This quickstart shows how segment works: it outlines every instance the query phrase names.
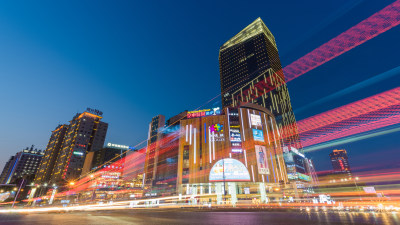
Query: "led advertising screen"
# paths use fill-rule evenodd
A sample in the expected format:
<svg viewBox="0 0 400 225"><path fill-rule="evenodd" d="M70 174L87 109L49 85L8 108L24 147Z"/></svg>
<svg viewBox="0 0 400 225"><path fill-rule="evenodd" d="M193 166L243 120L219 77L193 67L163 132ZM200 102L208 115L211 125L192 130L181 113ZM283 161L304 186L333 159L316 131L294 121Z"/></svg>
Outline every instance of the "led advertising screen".
<svg viewBox="0 0 400 225"><path fill-rule="evenodd" d="M251 125L256 126L262 126L261 120L261 116L259 115L254 114L250 114L251 124Z"/></svg>
<svg viewBox="0 0 400 225"><path fill-rule="evenodd" d="M300 179L302 180L309 181L312 179L309 176L298 172L294 173L288 173L288 178L292 180Z"/></svg>
<svg viewBox="0 0 400 225"><path fill-rule="evenodd" d="M298 178L302 180L309 181L311 180L309 176L301 173L296 173L298 174Z"/></svg>
<svg viewBox="0 0 400 225"><path fill-rule="evenodd" d="M253 137L255 141L257 141L264 142L264 138L263 131L258 129L252 129L253 133Z"/></svg>
<svg viewBox="0 0 400 225"><path fill-rule="evenodd" d="M258 172L260 174L270 174L269 169L266 151L266 147L265 146L255 145L255 151L257 160Z"/></svg>
<svg viewBox="0 0 400 225"><path fill-rule="evenodd" d="M240 128L239 117L239 113L237 109L228 109L228 117L229 133L229 137L231 145L231 152L234 153L242 153L242 143Z"/></svg>
<svg viewBox="0 0 400 225"><path fill-rule="evenodd" d="M216 162L212 168L209 175L209 181L212 182L219 182L226 181L230 182L239 181L250 181L250 176L248 171L244 164L239 161L235 159L229 158L225 158L227 159L222 159Z"/></svg>

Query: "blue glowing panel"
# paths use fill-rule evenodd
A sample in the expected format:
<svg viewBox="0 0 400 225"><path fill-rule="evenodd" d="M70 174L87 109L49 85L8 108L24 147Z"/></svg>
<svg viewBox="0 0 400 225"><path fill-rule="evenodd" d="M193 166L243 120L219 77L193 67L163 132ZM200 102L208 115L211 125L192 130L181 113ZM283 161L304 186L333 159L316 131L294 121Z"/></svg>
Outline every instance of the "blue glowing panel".
<svg viewBox="0 0 400 225"><path fill-rule="evenodd" d="M252 129L253 133L254 142L255 141L257 141L264 142L264 138L263 131L258 129Z"/></svg>

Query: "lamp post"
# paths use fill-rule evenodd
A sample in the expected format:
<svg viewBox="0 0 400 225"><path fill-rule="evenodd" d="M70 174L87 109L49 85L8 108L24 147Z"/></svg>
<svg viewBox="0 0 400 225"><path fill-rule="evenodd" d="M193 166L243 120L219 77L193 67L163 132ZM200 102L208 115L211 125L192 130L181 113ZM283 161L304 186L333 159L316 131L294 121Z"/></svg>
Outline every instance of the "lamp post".
<svg viewBox="0 0 400 225"><path fill-rule="evenodd" d="M353 181L356 187L356 192L358 189L358 188L356 180L359 180L359 177L355 177L355 179L353 179ZM360 200L361 202L362 199L360 193L358 193Z"/></svg>

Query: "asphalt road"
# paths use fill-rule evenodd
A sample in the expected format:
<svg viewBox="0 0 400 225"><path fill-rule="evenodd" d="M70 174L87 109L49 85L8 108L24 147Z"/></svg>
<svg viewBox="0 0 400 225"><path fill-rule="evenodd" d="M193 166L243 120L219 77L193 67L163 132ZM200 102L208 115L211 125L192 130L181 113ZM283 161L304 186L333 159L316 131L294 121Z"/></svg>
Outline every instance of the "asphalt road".
<svg viewBox="0 0 400 225"><path fill-rule="evenodd" d="M147 209L131 209L127 210L100 211L82 212L54 213L18 214L0 214L0 224L10 224L14 225L23 224L42 224L40 225L49 224L62 225L66 224L79 225L100 225L111 224L115 225L134 224L158 224L166 225L170 224L174 225L187 224L193 225L200 224L211 224L216 225L227 224L231 225L238 224L266 224L271 225L275 224L286 225L319 224L384 224L391 225L400 224L400 213L366 213L344 212L338 213L308 212L282 212L260 211L206 211L182 210L177 209L173 210Z"/></svg>

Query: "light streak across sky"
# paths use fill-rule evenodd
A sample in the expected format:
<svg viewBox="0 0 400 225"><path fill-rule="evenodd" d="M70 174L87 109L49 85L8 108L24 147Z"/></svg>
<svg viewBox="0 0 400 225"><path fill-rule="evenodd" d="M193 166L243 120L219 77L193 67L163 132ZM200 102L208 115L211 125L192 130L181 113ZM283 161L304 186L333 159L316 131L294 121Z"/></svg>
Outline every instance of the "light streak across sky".
<svg viewBox="0 0 400 225"><path fill-rule="evenodd" d="M298 122L299 133L304 133L308 131L314 130L329 125L369 113L377 112L380 110L394 106L400 106L400 88L396 88L364 99L343 106L320 114L311 117Z"/></svg>
<svg viewBox="0 0 400 225"><path fill-rule="evenodd" d="M316 101L302 107L298 109L295 109L294 112L296 114L301 112L308 108L327 102L344 96L353 92L370 86L381 81L400 75L400 66L399 66L383 73L377 75L364 81L358 83L346 88L339 91L335 93L320 99Z"/></svg>
<svg viewBox="0 0 400 225"><path fill-rule="evenodd" d="M364 133L340 139L334 140L328 142L322 143L308 147L304 148L304 152L310 152L326 148L345 144L362 140L375 137L392 133L396 132L400 132L400 127L396 127L398 128L391 128L387 130L374 132L366 134Z"/></svg>
<svg viewBox="0 0 400 225"><path fill-rule="evenodd" d="M370 121L365 122L363 121L358 124L346 127L345 125L341 127L343 129L335 129L334 125L328 130L321 133L323 134L313 136L309 139L303 140L303 137L301 137L303 146L308 146L328 141L365 132L369 131L374 130L399 123L400 119L400 114L396 115L382 118L377 118L374 116L372 116ZM398 112L400 110L395 110ZM365 118L360 118L361 120Z"/></svg>
<svg viewBox="0 0 400 225"><path fill-rule="evenodd" d="M298 122L298 131L303 147L310 146L366 132L386 127L400 123L400 87L388 91L360 100L320 114L305 119ZM284 133L284 137L288 134Z"/></svg>
<svg viewBox="0 0 400 225"><path fill-rule="evenodd" d="M302 57L285 67L283 70L287 82L288 82L320 66L338 56L362 44L371 39L400 24L400 0L398 0L354 26Z"/></svg>

